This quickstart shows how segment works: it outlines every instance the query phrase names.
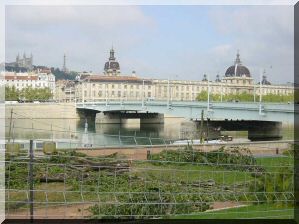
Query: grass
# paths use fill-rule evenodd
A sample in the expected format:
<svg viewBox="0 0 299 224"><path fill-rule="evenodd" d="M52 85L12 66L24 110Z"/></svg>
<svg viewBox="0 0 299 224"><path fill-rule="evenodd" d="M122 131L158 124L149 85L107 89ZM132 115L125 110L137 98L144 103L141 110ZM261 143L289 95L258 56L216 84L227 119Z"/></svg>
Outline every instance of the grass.
<svg viewBox="0 0 299 224"><path fill-rule="evenodd" d="M263 166L266 170L268 172L274 172L278 171L282 168L292 167L294 166L294 162L293 157L286 156L284 157L268 157L256 158L257 164L258 165Z"/></svg>
<svg viewBox="0 0 299 224"><path fill-rule="evenodd" d="M34 182L34 189L41 191L36 191L34 197L35 202L42 204L47 201L54 204L67 202L90 201L99 201L108 202L117 197L108 192L127 192L129 191L141 194L140 199L145 200L142 192L152 189L153 191L158 189L161 195L167 200L173 199L167 196L170 192L184 192L184 194L173 196L177 202L183 201L187 201L191 198L195 202L204 200L208 203L222 201L227 201L246 200L240 198L243 192L248 191L248 182L252 182L255 178L250 171L243 171L235 169L227 169L228 166L206 165L187 163L182 164L176 163L164 163L145 161L139 162L133 161L131 168L129 173L121 173L117 174L113 172L88 170L82 172L71 169L65 169L59 164L64 163L63 158L56 157L48 161L47 168L43 165L34 165L34 171L42 174L47 172L50 177L56 177L66 172L66 179L65 183L61 182L48 183ZM249 205L245 207L227 209L216 211L197 213L204 210L200 208L196 209L190 207L185 211L180 209L178 213L185 214L192 211L195 212L188 215L177 215L169 218L203 219L208 218L216 219L221 218L292 218L294 214L291 207L283 206L276 204L262 204L258 205ZM17 190L5 192L7 199L24 202L29 198L27 193L28 185L26 179L28 175L28 168L27 164L10 164L10 179L9 188ZM290 155L283 157L272 157L256 158L257 165L264 167L266 172L290 172L286 169L282 171L282 168L293 166L293 159ZM18 204L10 203L9 207L13 209L27 208L28 204L24 203ZM267 178L268 185L275 186L279 178L279 174L273 178ZM119 196L114 200L127 202L129 199L127 193ZM212 182L212 186L202 187L202 183L206 184L208 182ZM207 193L200 199L196 198L200 193ZM103 158L92 158L94 162ZM190 197L186 197L186 192L190 193ZM82 173L88 174L83 178ZM66 161L65 164L71 163L71 161ZM16 189L24 189L24 191L19 191ZM251 194L250 191L245 198ZM151 194L158 194L156 191ZM123 212L127 212L125 207Z"/></svg>
<svg viewBox="0 0 299 224"><path fill-rule="evenodd" d="M214 180L216 184L223 184L228 185L240 183L244 183L252 178L249 172L244 172L236 170L228 170L221 167L200 165L184 164L185 165L170 164L166 164L159 166L149 163L140 163L135 165L135 174L144 178L149 179L154 178L160 181L169 182L176 182L178 183L183 181L187 183L199 181L203 181Z"/></svg>
<svg viewBox="0 0 299 224"><path fill-rule="evenodd" d="M243 207L226 209L215 211L206 212L198 213L197 214L193 213L188 215L177 215L170 217L166 217L173 219L256 219L260 218L273 219L294 219L294 208L287 206L283 206L275 204L262 204L260 205L251 205Z"/></svg>

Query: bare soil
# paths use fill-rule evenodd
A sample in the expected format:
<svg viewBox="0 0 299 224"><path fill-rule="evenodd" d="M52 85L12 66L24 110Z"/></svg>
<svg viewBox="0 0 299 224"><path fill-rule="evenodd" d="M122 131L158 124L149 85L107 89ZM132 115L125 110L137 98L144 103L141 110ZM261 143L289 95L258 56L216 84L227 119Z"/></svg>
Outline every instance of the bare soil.
<svg viewBox="0 0 299 224"><path fill-rule="evenodd" d="M34 219L82 219L82 218L90 216L91 214L88 210L89 207L93 205L94 204L86 203L81 203L83 204L61 205L55 206L51 206L39 208L35 208L34 211ZM6 210L6 219L30 219L30 212L29 208L25 208L27 209L19 209L15 211L11 211L7 212Z"/></svg>

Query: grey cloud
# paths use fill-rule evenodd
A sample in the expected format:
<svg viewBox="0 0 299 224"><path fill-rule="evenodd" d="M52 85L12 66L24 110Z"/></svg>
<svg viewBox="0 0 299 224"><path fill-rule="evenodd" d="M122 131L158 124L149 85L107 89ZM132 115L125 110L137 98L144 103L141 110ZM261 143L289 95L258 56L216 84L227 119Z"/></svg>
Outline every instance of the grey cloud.
<svg viewBox="0 0 299 224"><path fill-rule="evenodd" d="M25 51L28 53L32 52L34 55L34 60L36 64L43 64L51 66L61 66L63 52L67 53L69 66L73 69L80 70L85 70L102 71L102 64L106 59L103 53L109 49L113 43L120 50L129 48L143 39L143 34L136 34L132 35L136 28L141 27L147 27L151 30L155 25L151 19L143 14L139 7L135 6L7 6L6 11L6 60L11 62L19 51Z"/></svg>
<svg viewBox="0 0 299 224"><path fill-rule="evenodd" d="M255 78L258 79L260 68L265 68L268 73L269 79L275 82L283 83L293 80L294 52L293 40L294 32L294 26L293 22L294 14L292 6L255 6L239 7L231 7L227 9L219 7L210 11L210 17L214 23L216 28L220 35L228 35L233 37L231 43L232 49L241 49L241 56L244 62L251 70Z"/></svg>

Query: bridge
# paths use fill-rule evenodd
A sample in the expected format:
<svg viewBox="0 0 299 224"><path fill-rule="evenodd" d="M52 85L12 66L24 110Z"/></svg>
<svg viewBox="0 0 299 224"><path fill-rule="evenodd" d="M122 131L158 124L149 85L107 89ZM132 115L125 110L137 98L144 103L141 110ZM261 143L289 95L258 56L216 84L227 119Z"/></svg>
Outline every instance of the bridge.
<svg viewBox="0 0 299 224"><path fill-rule="evenodd" d="M199 128L202 110L204 113L204 123L203 127L205 133L209 133L210 136L219 136L221 130L238 131L248 131L248 138L252 140L266 140L281 139L282 124L294 125L294 113L298 111L293 104L272 103L232 102L215 102L211 103L194 101L131 101L104 101L99 102L91 102L77 103L76 106L78 112L81 117L93 117L96 123L122 123L122 120L133 118L140 118L140 124L153 123L164 123L164 115L169 115L181 117L192 120L197 123Z"/></svg>
<svg viewBox="0 0 299 224"><path fill-rule="evenodd" d="M273 121L293 123L294 121L294 112L299 110L294 110L294 104L280 103L262 103L226 102L215 102L207 104L206 102L190 101L178 101L174 102L162 101L146 101L142 103L141 101L102 101L98 102L93 102L77 103L76 106L77 110L87 110L96 112L111 113L115 113L117 112L125 114L124 117L133 118L133 117L140 118L141 114L147 113L148 114L164 114L182 117L193 120L199 120L203 109L205 117L213 120L245 120L268 121ZM135 115L131 113L135 111Z"/></svg>

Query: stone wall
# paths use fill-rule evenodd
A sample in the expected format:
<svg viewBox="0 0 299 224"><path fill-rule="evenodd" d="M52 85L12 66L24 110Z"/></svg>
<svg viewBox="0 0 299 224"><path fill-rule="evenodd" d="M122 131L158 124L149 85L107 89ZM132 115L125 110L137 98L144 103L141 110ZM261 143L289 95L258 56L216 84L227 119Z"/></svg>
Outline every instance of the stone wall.
<svg viewBox="0 0 299 224"><path fill-rule="evenodd" d="M29 118L36 119L79 119L74 103L23 103L19 103L17 104L6 104L5 107L5 117L2 113L0 118L10 119L11 108L16 114L12 115L15 117L22 118L22 116Z"/></svg>

